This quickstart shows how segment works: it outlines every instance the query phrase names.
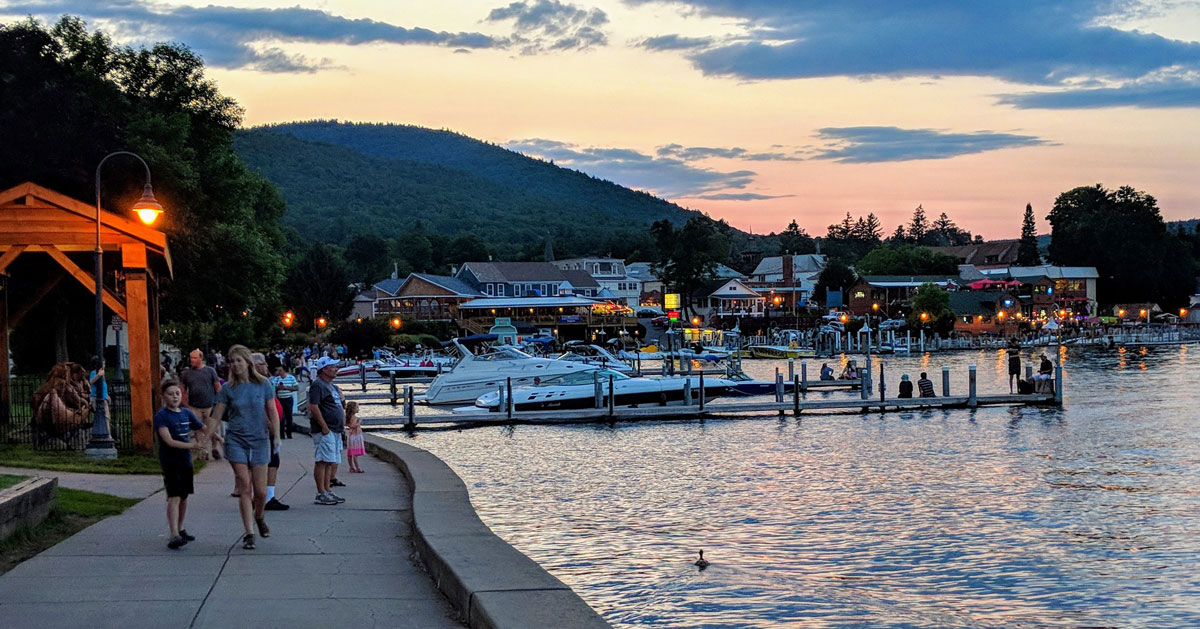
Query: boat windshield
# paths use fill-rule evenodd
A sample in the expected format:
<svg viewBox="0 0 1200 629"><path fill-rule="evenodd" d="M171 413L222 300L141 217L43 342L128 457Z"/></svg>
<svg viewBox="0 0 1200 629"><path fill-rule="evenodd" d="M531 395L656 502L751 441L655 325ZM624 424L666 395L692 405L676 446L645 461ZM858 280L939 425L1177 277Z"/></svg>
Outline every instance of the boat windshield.
<svg viewBox="0 0 1200 629"><path fill-rule="evenodd" d="M604 369L599 370L589 370L570 373L541 380L534 385L537 386L567 386L590 385L594 382L593 375L602 382L606 382L610 375L614 381L629 379L629 376L615 371Z"/></svg>
<svg viewBox="0 0 1200 629"><path fill-rule="evenodd" d="M529 359L534 357L514 347L508 346L502 347L494 347L488 353L474 357L474 361L501 361Z"/></svg>

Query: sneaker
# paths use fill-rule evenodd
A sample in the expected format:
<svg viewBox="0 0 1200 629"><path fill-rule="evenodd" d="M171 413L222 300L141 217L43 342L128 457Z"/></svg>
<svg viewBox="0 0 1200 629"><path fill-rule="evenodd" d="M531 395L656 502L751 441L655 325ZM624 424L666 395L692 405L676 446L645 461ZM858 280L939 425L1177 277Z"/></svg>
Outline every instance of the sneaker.
<svg viewBox="0 0 1200 629"><path fill-rule="evenodd" d="M176 536L171 538L167 545L169 549L175 550L180 548L186 544L187 540L180 536Z"/></svg>
<svg viewBox="0 0 1200 629"><path fill-rule="evenodd" d="M187 531L180 529L179 536L187 542L191 542L196 540L195 537L187 533Z"/></svg>
<svg viewBox="0 0 1200 629"><path fill-rule="evenodd" d="M336 504L344 503L345 499L340 497L336 495L329 491L326 495L334 500Z"/></svg>
<svg viewBox="0 0 1200 629"><path fill-rule="evenodd" d="M277 498L273 498L265 504L265 510L277 511L281 511L288 510L290 506L281 502Z"/></svg>
<svg viewBox="0 0 1200 629"><path fill-rule="evenodd" d="M336 499L329 497L328 494L321 493L317 494L314 500L314 504L323 505L334 505L339 504Z"/></svg>

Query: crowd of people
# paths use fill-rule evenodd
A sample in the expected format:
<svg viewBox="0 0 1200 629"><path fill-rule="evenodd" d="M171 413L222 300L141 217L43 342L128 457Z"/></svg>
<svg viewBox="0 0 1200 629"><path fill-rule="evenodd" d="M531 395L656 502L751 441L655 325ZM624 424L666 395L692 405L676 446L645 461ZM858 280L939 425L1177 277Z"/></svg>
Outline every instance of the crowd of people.
<svg viewBox="0 0 1200 629"><path fill-rule="evenodd" d="M225 356L217 352L209 353L210 362L198 348L189 352L187 361L173 375L166 359L161 387L163 406L153 418L167 499L168 547L177 550L196 538L184 529L188 496L194 493L192 456L228 461L235 477L231 496L236 498L243 530L242 547L252 551L258 539L271 536L264 512L290 510L275 493L281 439L294 437L294 414L301 402L309 417L314 449L313 473L316 489L314 504L332 506L346 502L332 488L346 486L336 476L345 452L351 473L363 473L357 458L366 454L357 403L347 400L333 382L338 372L340 347L328 345L262 353L234 344ZM301 394L301 380L308 380L307 393Z"/></svg>

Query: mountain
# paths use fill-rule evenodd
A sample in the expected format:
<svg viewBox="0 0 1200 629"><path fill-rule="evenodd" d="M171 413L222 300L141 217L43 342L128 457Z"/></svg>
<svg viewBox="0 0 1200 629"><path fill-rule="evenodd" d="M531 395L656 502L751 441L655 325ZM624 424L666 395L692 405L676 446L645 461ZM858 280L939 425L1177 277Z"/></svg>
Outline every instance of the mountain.
<svg viewBox="0 0 1200 629"><path fill-rule="evenodd" d="M426 232L452 236L469 233L479 236L493 252L509 257L534 250L540 253L547 233L553 234L556 243L636 234L643 242L648 224L664 218L678 224L699 213L658 198L452 132L405 125L344 123L335 121L311 121L257 127L237 132L234 146L246 163L279 187L289 206L283 221L309 239L340 243L357 234L373 234L388 238L402 236L419 220Z"/></svg>

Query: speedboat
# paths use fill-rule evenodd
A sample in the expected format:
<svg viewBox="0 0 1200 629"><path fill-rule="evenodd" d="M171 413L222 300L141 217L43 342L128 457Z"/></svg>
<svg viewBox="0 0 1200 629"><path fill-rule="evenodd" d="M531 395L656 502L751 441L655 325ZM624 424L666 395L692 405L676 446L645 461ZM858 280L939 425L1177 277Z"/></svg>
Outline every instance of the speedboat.
<svg viewBox="0 0 1200 629"><path fill-rule="evenodd" d="M589 345L579 341L569 341L564 346L564 352L555 359L595 365L623 373L632 373L633 369L626 364L619 358L604 348L593 344Z"/></svg>
<svg viewBox="0 0 1200 629"><path fill-rule="evenodd" d="M753 358L764 358L783 359L816 357L815 349L802 346L804 339L803 333L798 330L781 330L773 335L771 344L764 344L752 345L747 348Z"/></svg>
<svg viewBox="0 0 1200 629"><path fill-rule="evenodd" d="M453 357L435 354L431 352L426 352L422 354L395 356L377 361L375 369L380 375L386 378L390 377L393 373L399 378L408 377L435 376L452 369L456 361Z"/></svg>
<svg viewBox="0 0 1200 629"><path fill-rule="evenodd" d="M602 369L597 371L572 373L546 379L533 386L514 387L512 394L514 411L525 411L594 408L595 404L596 386L600 386L600 395L606 404L609 393L609 383L611 377L614 406L683 404L685 389L689 389L694 401L699 397L700 379L696 377L655 378L633 377L609 369ZM733 392L736 381L707 377L704 381L705 400L728 395ZM476 399L474 407L502 411L500 392L496 390L482 395Z"/></svg>
<svg viewBox="0 0 1200 629"><path fill-rule="evenodd" d="M435 378L424 395L416 399L431 405L447 405L470 404L482 395L496 391L511 382L513 387L536 384L547 379L565 375L600 370L599 366L585 363L534 357L513 346L493 346L483 354L475 355L460 343L458 339L450 341L460 357L449 373L443 373Z"/></svg>

